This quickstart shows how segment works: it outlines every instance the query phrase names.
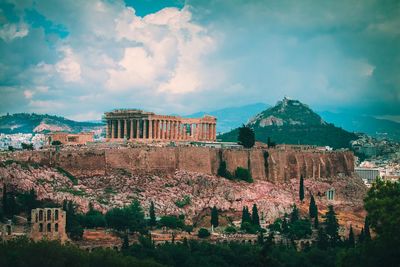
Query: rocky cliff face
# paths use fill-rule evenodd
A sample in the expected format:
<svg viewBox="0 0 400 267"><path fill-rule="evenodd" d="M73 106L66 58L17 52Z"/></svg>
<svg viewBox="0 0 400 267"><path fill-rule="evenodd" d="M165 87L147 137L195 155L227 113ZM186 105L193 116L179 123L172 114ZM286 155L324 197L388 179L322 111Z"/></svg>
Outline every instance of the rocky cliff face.
<svg viewBox="0 0 400 267"><path fill-rule="evenodd" d="M250 170L252 177L257 180L263 180L276 183L287 182L291 179L298 178L302 175L306 178L327 178L337 176L350 176L354 170L354 157L352 153L347 151L331 152L324 152L312 150L304 151L295 150L261 149L218 149L194 147L139 147L133 148L63 150L58 152L49 150L45 151L18 152L9 155L9 158L19 161L38 163L51 166L59 166L78 177L88 177L108 174L116 169L123 169L134 174L153 174L172 175L178 170L197 172L215 176L221 161L225 161L230 172L234 172L237 167L242 167Z"/></svg>

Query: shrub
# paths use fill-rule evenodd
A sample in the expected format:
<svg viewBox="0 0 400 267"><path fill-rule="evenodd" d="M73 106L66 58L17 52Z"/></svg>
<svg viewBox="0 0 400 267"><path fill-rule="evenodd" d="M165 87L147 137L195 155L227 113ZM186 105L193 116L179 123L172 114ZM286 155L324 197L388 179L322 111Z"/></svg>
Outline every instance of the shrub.
<svg viewBox="0 0 400 267"><path fill-rule="evenodd" d="M183 199L175 201L175 205L180 208L182 208L191 203L191 199L190 196L186 195L185 195Z"/></svg>
<svg viewBox="0 0 400 267"><path fill-rule="evenodd" d="M221 161L219 165L218 172L217 171L218 176L224 177L228 179L232 179L233 178L231 173L229 173L228 169L227 171L226 163L225 161Z"/></svg>
<svg viewBox="0 0 400 267"><path fill-rule="evenodd" d="M53 140L51 144L54 146L62 145L62 142L58 140L54 140L54 142Z"/></svg>
<svg viewBox="0 0 400 267"><path fill-rule="evenodd" d="M229 226L225 228L224 232L228 234L233 234L237 232L236 228L233 226Z"/></svg>
<svg viewBox="0 0 400 267"><path fill-rule="evenodd" d="M250 183L253 182L253 178L252 178L249 170L241 167L237 167L237 169L235 171L235 176L236 178Z"/></svg>
<svg viewBox="0 0 400 267"><path fill-rule="evenodd" d="M159 222L160 226L164 226L173 229L179 228L183 229L185 225L184 224L183 220L182 220L175 216L162 216Z"/></svg>
<svg viewBox="0 0 400 267"><path fill-rule="evenodd" d="M210 232L206 229L204 228L200 228L198 232L198 237L201 238L206 238L210 236Z"/></svg>

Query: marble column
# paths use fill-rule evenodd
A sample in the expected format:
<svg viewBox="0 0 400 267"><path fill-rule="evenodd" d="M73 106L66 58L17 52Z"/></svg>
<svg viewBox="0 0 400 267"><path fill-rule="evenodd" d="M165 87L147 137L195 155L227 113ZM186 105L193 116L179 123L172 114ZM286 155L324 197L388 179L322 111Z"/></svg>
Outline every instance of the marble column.
<svg viewBox="0 0 400 267"><path fill-rule="evenodd" d="M136 139L140 139L140 121L138 118L136 121Z"/></svg>
<svg viewBox="0 0 400 267"><path fill-rule="evenodd" d="M128 120L124 119L124 125L123 138L127 138L127 121Z"/></svg>
<svg viewBox="0 0 400 267"><path fill-rule="evenodd" d="M149 139L153 139L153 121L151 118L149 121Z"/></svg>
<svg viewBox="0 0 400 267"><path fill-rule="evenodd" d="M117 120L117 137L118 139L121 138L121 121L119 120Z"/></svg>
<svg viewBox="0 0 400 267"><path fill-rule="evenodd" d="M148 121L149 120L145 119L143 121L143 139L147 139L147 133L148 135L147 127Z"/></svg>
<svg viewBox="0 0 400 267"><path fill-rule="evenodd" d="M115 128L113 124L114 124L114 121L113 120L109 121L112 123L110 123L111 127L111 139L114 139L115 137Z"/></svg>
<svg viewBox="0 0 400 267"><path fill-rule="evenodd" d="M172 138L172 122L173 121L169 120L168 125L169 125L168 134L168 139L171 140Z"/></svg>
<svg viewBox="0 0 400 267"><path fill-rule="evenodd" d="M134 127L133 120L134 119L130 119L130 135L129 136L131 140L134 138L134 128L133 125Z"/></svg>

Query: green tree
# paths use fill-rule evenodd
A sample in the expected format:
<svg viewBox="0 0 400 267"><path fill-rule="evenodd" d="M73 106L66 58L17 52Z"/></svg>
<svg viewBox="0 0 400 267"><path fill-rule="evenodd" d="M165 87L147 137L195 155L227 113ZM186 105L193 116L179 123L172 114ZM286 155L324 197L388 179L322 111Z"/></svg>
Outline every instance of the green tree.
<svg viewBox="0 0 400 267"><path fill-rule="evenodd" d="M12 152L16 150L15 149L13 146L8 146L8 150Z"/></svg>
<svg viewBox="0 0 400 267"><path fill-rule="evenodd" d="M218 176L228 178L226 179L231 179L233 178L232 175L227 169L226 161L220 161L219 167L217 173Z"/></svg>
<svg viewBox="0 0 400 267"><path fill-rule="evenodd" d="M243 126L238 128L239 132L238 139L239 144L243 145L246 148L250 148L254 146L255 142L255 134L253 128L252 130L249 126L241 125Z"/></svg>
<svg viewBox="0 0 400 267"><path fill-rule="evenodd" d="M319 225L318 210L317 211L315 215L314 222L314 228L317 229L318 229Z"/></svg>
<svg viewBox="0 0 400 267"><path fill-rule="evenodd" d="M253 225L259 228L260 226L260 221L258 213L257 205L255 204L253 204L252 211L252 220L251 220Z"/></svg>
<svg viewBox="0 0 400 267"><path fill-rule="evenodd" d="M300 177L299 192L299 198L302 203L304 199L304 179L302 174Z"/></svg>
<svg viewBox="0 0 400 267"><path fill-rule="evenodd" d="M328 236L327 235L324 229L322 227L318 229L317 243L317 247L320 249L324 250L328 248L329 244Z"/></svg>
<svg viewBox="0 0 400 267"><path fill-rule="evenodd" d="M155 208L154 203L155 202L151 201L149 211L150 220L149 221L150 226L156 226L157 222L156 221Z"/></svg>
<svg viewBox="0 0 400 267"><path fill-rule="evenodd" d="M248 207L246 206L244 206L242 212L241 227L241 229L245 222L246 223L250 223L251 225L251 215L249 214Z"/></svg>
<svg viewBox="0 0 400 267"><path fill-rule="evenodd" d="M235 178L245 181L250 183L253 182L253 179L249 170L241 167L237 167L237 169L235 171Z"/></svg>
<svg viewBox="0 0 400 267"><path fill-rule="evenodd" d="M379 179L377 179L368 192L364 202L365 209L368 213L368 222L366 225L370 226L374 230L376 234L389 240L393 240L395 237L400 243L400 183L398 182L383 181ZM365 232L367 229L363 228Z"/></svg>
<svg viewBox="0 0 400 267"><path fill-rule="evenodd" d="M58 140L53 140L55 141L52 141L51 145L56 146L62 145L62 142Z"/></svg>
<svg viewBox="0 0 400 267"><path fill-rule="evenodd" d="M325 229L328 236L329 242L332 246L335 246L340 239L338 234L339 226L338 221L336 217L336 214L332 205L328 205L328 210L325 216L325 223L326 229Z"/></svg>
<svg viewBox="0 0 400 267"><path fill-rule="evenodd" d="M316 217L318 212L314 197L312 196L314 195L311 195L309 207L309 214L310 218L314 218Z"/></svg>
<svg viewBox="0 0 400 267"><path fill-rule="evenodd" d="M298 219L299 221L299 211L296 205L294 203L292 211L290 215L290 222L293 223L297 221Z"/></svg>
<svg viewBox="0 0 400 267"><path fill-rule="evenodd" d="M372 240L371 239L371 237L369 225L370 225L369 221L369 217L367 215L365 218L364 226L363 230L364 228L364 237L366 241Z"/></svg>
<svg viewBox="0 0 400 267"><path fill-rule="evenodd" d="M347 242L348 240L348 246L350 247L354 247L355 245L355 240L352 226L350 226L349 234L348 238Z"/></svg>
<svg viewBox="0 0 400 267"><path fill-rule="evenodd" d="M125 234L123 237L123 241L122 245L121 249L122 247L122 250L127 250L129 247L129 241L128 234Z"/></svg>
<svg viewBox="0 0 400 267"><path fill-rule="evenodd" d="M210 232L206 229L204 228L200 228L198 232L198 237L201 238L205 238L210 236Z"/></svg>
<svg viewBox="0 0 400 267"><path fill-rule="evenodd" d="M21 148L24 150L33 150L34 148L32 142L31 144L21 143Z"/></svg>
<svg viewBox="0 0 400 267"><path fill-rule="evenodd" d="M218 211L216 207L217 206L214 206L211 211L211 225L216 228L219 224Z"/></svg>
<svg viewBox="0 0 400 267"><path fill-rule="evenodd" d="M185 225L184 224L183 220L175 216L162 216L159 222L160 226L164 226L169 228L174 229L178 228L183 229Z"/></svg>
<svg viewBox="0 0 400 267"><path fill-rule="evenodd" d="M66 231L70 238L74 240L78 240L82 238L83 234L83 228L80 223L79 224L78 218L75 213L75 206L73 202L72 201L68 201L64 200L63 207L66 212Z"/></svg>

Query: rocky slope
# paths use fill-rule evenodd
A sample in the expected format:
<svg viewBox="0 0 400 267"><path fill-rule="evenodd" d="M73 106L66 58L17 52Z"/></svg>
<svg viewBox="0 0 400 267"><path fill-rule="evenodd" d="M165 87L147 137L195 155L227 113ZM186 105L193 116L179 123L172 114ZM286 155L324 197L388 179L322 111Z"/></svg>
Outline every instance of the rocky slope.
<svg viewBox="0 0 400 267"><path fill-rule="evenodd" d="M78 182L74 184L61 170L44 166L8 161L0 164L0 187L6 184L15 190L26 191L33 187L38 194L39 199L50 199L60 203L65 199L72 200L77 203L82 211L87 210L89 202L93 203L96 208L105 211L112 207L127 205L134 199L139 199L147 212L150 201L154 201L158 215L173 214L185 214L188 219L196 223L203 224L209 223L205 218L212 206L217 206L227 221L239 220L242 207L246 205L250 207L256 203L260 212L264 216L267 222L271 222L276 218L284 213L289 212L293 203L297 203L303 212L307 212L309 196L310 192L315 195L320 211L324 210L330 203L334 205L340 216L342 224L349 225L362 225L363 217L362 200L366 190L361 180L356 177L337 177L305 180L306 203L298 203L298 179L292 179L288 183L274 184L267 181L257 181L251 183L232 181L219 177L192 172L178 171L168 177L163 177L155 175L133 175L126 171L118 170L103 176L94 176L82 178L78 178ZM324 194L329 188L334 188L336 193L335 201L328 203ZM176 202L187 197L191 202L184 206L178 206Z"/></svg>
<svg viewBox="0 0 400 267"><path fill-rule="evenodd" d="M75 132L89 131L93 131L97 132L105 127L102 123L80 122L73 121L62 117L55 116L44 114L34 114L20 113L18 114L0 116L0 133L12 134L15 133L43 133L53 131L63 131L77 133Z"/></svg>
<svg viewBox="0 0 400 267"><path fill-rule="evenodd" d="M297 100L293 100L285 98L274 106L258 114L249 121L247 125L254 129L257 140L266 142L269 136L274 141L278 143L293 144L304 144L311 145L330 146L334 148L344 148L349 146L350 141L358 137L354 134L346 131L331 124L324 121L319 115L314 112L306 105ZM238 130L236 129L220 136L217 138L227 141L237 141Z"/></svg>

